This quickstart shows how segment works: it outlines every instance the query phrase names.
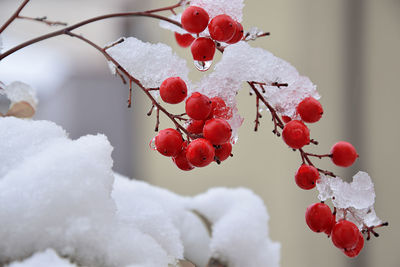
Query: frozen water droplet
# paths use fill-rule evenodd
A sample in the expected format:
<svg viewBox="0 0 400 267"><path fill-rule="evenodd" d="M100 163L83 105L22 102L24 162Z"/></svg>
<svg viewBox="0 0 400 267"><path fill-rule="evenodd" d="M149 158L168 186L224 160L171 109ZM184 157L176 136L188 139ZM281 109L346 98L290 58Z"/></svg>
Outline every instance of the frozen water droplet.
<svg viewBox="0 0 400 267"><path fill-rule="evenodd" d="M194 63L195 67L200 71L207 71L210 67L212 63L212 60L208 61L199 61L195 60Z"/></svg>
<svg viewBox="0 0 400 267"><path fill-rule="evenodd" d="M155 137L150 141L149 145L150 149L154 151L157 149L155 143Z"/></svg>

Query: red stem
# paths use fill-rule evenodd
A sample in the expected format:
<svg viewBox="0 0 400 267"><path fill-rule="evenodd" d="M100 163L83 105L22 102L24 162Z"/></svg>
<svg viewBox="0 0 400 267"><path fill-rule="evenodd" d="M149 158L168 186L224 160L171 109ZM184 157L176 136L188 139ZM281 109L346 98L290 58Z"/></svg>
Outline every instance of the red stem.
<svg viewBox="0 0 400 267"><path fill-rule="evenodd" d="M30 0L24 0L18 8L8 20L1 26L0 30L0 34L18 17L23 8L27 5Z"/></svg>

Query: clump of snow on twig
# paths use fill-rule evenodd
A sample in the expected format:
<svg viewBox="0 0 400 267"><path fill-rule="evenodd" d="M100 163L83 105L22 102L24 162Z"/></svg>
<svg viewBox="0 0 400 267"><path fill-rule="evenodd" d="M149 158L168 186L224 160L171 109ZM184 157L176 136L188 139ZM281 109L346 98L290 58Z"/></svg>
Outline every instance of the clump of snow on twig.
<svg viewBox="0 0 400 267"><path fill-rule="evenodd" d="M29 85L25 83L19 81L15 81L8 85L3 88L3 90L0 90L0 94L4 93L6 96L11 102L11 103L10 107L19 102L27 102L35 111L38 103L38 100L36 95L36 91Z"/></svg>
<svg viewBox="0 0 400 267"><path fill-rule="evenodd" d="M194 6L198 6L204 8L208 13L211 19L216 16L221 14L225 14L230 16L235 20L239 22L242 22L243 16L244 0L191 0L190 5Z"/></svg>
<svg viewBox="0 0 400 267"><path fill-rule="evenodd" d="M159 25L161 28L182 34L187 34L188 32L182 28L178 26L167 21L161 20L160 19ZM171 19L180 23L181 21L182 12L178 14L169 16L169 19Z"/></svg>
<svg viewBox="0 0 400 267"><path fill-rule="evenodd" d="M339 177L329 177L322 174L317 186L319 193L319 200L324 201L331 198L333 204L337 209L336 219L339 220L345 217L356 224L361 229L365 226L369 226L367 227L378 225L383 222L377 217L374 209L375 195L374 186L368 173L360 171L353 177L353 181L350 183L345 182Z"/></svg>
<svg viewBox="0 0 400 267"><path fill-rule="evenodd" d="M62 258L52 249L48 249L44 251L36 253L27 259L23 261L19 262L15 262L7 266L8 267L76 267L76 265L71 263L67 260Z"/></svg>

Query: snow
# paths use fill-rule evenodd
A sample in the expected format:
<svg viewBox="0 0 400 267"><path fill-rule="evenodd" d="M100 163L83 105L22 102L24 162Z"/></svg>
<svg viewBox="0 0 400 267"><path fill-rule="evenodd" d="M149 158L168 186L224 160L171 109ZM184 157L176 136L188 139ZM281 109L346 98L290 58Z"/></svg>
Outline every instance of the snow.
<svg viewBox="0 0 400 267"><path fill-rule="evenodd" d="M188 32L182 28L176 25L163 20L160 20L159 25L161 28L182 34L187 34ZM170 19L174 20L180 23L181 21L182 12L178 14L169 16L169 20Z"/></svg>
<svg viewBox="0 0 400 267"><path fill-rule="evenodd" d="M230 16L235 20L242 23L243 15L244 1L242 0L191 0L190 5L194 6L198 6L204 8L208 13L211 19L216 16L222 14L226 14Z"/></svg>
<svg viewBox="0 0 400 267"><path fill-rule="evenodd" d="M35 110L38 103L38 100L36 96L36 92L32 87L25 83L17 81L15 81L4 87L4 92L7 97L11 102L11 106L15 104L16 103L24 101L30 104L31 107Z"/></svg>
<svg viewBox="0 0 400 267"><path fill-rule="evenodd" d="M177 260L185 258L199 266L205 266L212 255L234 266L279 266L279 244L272 242L268 234L268 215L262 200L249 190L218 188L193 198L181 196L160 188L113 173L112 148L105 135L88 135L72 141L63 129L52 122L27 120L10 117L0 118L0 159L2 163L0 170L0 231L0 264L27 259L23 262L15 262L10 266L72 266L69 261L81 266L139 266L143 267L158 266L176 266ZM204 217L213 225L211 237Z"/></svg>
<svg viewBox="0 0 400 267"><path fill-rule="evenodd" d="M166 78L178 76L182 78L185 82L189 83L188 76L189 70L185 60L179 57L173 52L172 48L162 43L154 44L143 42L133 37L124 38L124 41L106 50L129 74L140 81L145 88L154 88L159 87Z"/></svg>
<svg viewBox="0 0 400 267"><path fill-rule="evenodd" d="M329 177L322 175L317 185L317 188L319 192L319 199L322 201L326 201L327 199L331 199L334 206L338 209L337 216L337 220L346 217L346 219L353 221L361 230L364 224L371 226L380 224L381 220L376 215L374 209L375 195L374 186L368 173L360 171L353 177L353 181L350 183L345 182L339 177Z"/></svg>

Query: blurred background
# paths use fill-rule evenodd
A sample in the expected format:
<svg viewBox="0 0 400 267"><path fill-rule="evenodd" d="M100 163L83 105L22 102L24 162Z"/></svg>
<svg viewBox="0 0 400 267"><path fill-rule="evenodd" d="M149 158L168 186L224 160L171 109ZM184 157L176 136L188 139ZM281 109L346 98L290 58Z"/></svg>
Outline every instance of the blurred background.
<svg viewBox="0 0 400 267"><path fill-rule="evenodd" d="M117 77L111 75L104 59L99 53L78 40L62 36L29 47L5 59L0 65L0 80L6 83L16 80L24 81L37 88L40 102L36 119L52 120L61 125L75 138L87 134L105 133L114 147L113 155L115 171L185 195L194 195L216 186L249 187L264 199L271 217L269 226L272 238L282 244L281 266L350 266L355 267L400 266L400 255L398 251L400 217L398 195L400 185L398 166L400 143L399 104L400 92L398 82L400 74L400 0L394 0L296 0L246 1L243 24L246 30L253 26L271 32L271 36L252 43L251 45L261 47L290 62L304 75L309 76L317 86L325 112L322 120L311 127L312 137L321 142L313 151L323 153L328 152L332 144L340 140L352 141L361 156L353 168L346 170L337 168L327 160L322 160L320 166L333 171L348 180L360 169L369 172L375 184L377 215L390 223L389 228L379 229L380 237L366 243L364 250L357 259L348 259L323 235L312 233L305 224L304 213L307 206L318 200L316 191L302 191L294 184L294 174L300 163L298 155L272 134L272 123L268 115L263 118L260 130L253 133L254 105L255 99L245 90L238 95L239 109L245 120L239 134L239 141L234 147L234 156L219 166L214 165L188 173L179 171L170 160L149 149L148 144L153 137L155 119L145 116L151 105L140 91L134 92L132 109L127 109L128 90ZM176 3L168 0L84 0L32 0L21 15L36 17L47 15L49 19L73 23L92 16L126 10L144 10ZM172 33L158 27L158 22L145 18L124 18L99 22L77 30L102 46L123 36L133 36L146 41L168 43L181 56L187 59L192 69L191 78L196 81L202 76L192 66L190 51L177 47ZM53 30L37 22L17 21L2 34L4 46L9 48L22 41ZM16 8L20 1L0 0L0 23L4 22ZM164 120L160 126L169 127L170 123Z"/></svg>

